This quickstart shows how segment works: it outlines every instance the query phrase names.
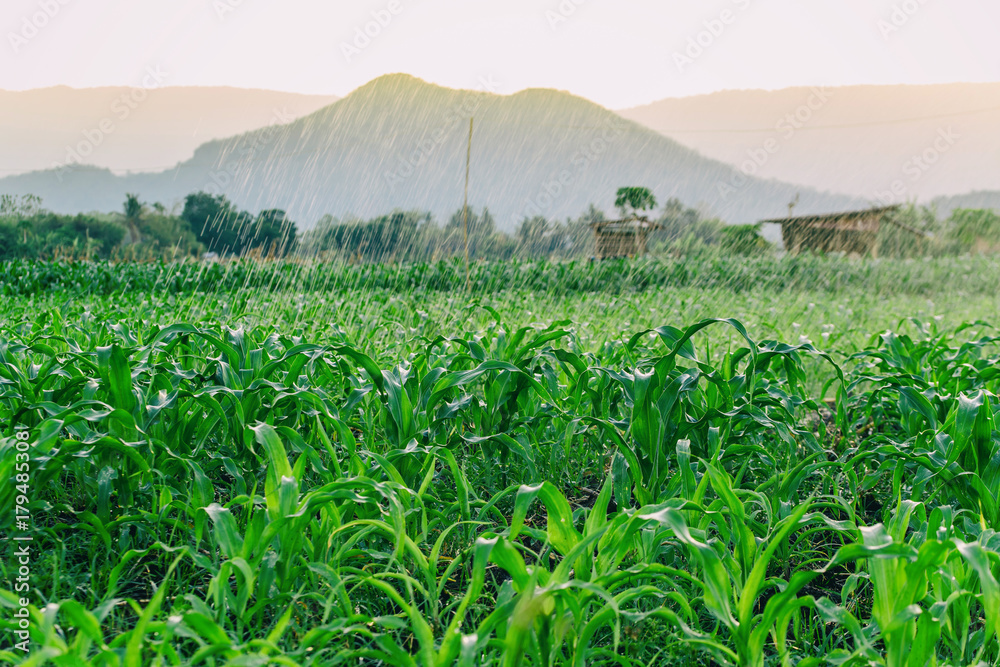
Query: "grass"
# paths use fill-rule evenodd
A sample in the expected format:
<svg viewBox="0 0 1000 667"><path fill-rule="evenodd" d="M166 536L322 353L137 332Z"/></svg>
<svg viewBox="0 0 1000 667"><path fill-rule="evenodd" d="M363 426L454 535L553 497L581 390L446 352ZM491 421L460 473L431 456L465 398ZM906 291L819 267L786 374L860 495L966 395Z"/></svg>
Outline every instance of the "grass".
<svg viewBox="0 0 1000 667"><path fill-rule="evenodd" d="M599 265L479 265L473 295L454 289L465 278L455 265L401 267L6 264L0 277L0 467L12 482L0 492L4 534L14 533L19 427L30 435L28 504L33 521L30 655L6 644L0 660L41 665L711 665L991 665L1000 663L1000 463L996 393L1000 380L996 290L1000 268L989 259L871 263L788 257L743 265L725 260ZM17 596L8 582L0 592L7 635L16 628ZM18 564L10 557L0 562L4 581L13 582Z"/></svg>

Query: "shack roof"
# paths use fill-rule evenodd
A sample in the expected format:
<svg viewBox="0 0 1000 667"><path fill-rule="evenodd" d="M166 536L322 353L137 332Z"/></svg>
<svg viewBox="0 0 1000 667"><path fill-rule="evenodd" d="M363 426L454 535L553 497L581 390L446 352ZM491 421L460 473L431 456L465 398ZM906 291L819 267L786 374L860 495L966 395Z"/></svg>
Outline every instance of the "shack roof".
<svg viewBox="0 0 1000 667"><path fill-rule="evenodd" d="M879 207L855 211L850 211L835 213L810 215L762 220L761 223L771 223L785 225L804 225L815 228L837 229L840 224L847 223L875 215L906 231L919 236L925 236L924 233L889 216L889 214L897 212L901 208L900 204L891 206Z"/></svg>
<svg viewBox="0 0 1000 667"><path fill-rule="evenodd" d="M641 217L631 217L618 220L606 220L589 223L589 226L599 232L631 232L643 230L650 231L663 228L660 224Z"/></svg>

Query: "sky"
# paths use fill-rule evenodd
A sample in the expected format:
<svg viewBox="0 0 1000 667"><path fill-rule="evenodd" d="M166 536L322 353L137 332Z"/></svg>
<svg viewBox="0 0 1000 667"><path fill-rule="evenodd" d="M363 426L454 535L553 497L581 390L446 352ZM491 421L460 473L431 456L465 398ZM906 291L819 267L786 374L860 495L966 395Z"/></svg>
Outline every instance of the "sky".
<svg viewBox="0 0 1000 667"><path fill-rule="evenodd" d="M917 84L1000 80L999 3L985 0L424 0L3 0L0 10L0 89L22 90L60 85L91 87L111 85L223 85L342 96L385 73L405 72L453 88L482 88L485 80L501 94L537 87L566 90L616 110L668 98L731 89L776 89L799 85Z"/></svg>

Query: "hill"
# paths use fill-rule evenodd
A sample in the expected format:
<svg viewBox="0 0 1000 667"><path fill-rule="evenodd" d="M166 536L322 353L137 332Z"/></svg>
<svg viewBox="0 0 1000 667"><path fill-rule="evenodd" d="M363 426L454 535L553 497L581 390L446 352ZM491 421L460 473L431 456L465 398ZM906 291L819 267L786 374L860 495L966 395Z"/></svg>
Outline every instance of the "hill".
<svg viewBox="0 0 1000 667"><path fill-rule="evenodd" d="M899 180L904 187L903 198L924 200L978 190L1000 190L1000 126L995 122L1000 110L1000 82L914 86L858 86L823 89L793 88L775 91L744 90L665 100L619 113L714 159L736 166L743 163L770 139L777 143L757 175L871 199Z"/></svg>
<svg viewBox="0 0 1000 667"><path fill-rule="evenodd" d="M47 207L63 211L118 209L126 191L139 193L144 201L176 202L187 193L202 190L225 193L240 207L255 210L279 206L307 227L324 214L370 216L398 208L430 210L441 220L461 207L469 116L475 117L469 204L490 209L501 227L510 231L522 217L539 214L556 219L580 214L591 202L611 210L616 189L627 184L651 187L661 202L672 196L731 222L748 222L785 213L787 202L801 192L800 212L816 212L865 205L864 201L776 182L744 177L740 172L584 99L556 90L529 90L508 96L443 88L406 75L388 75L375 80L333 104L283 126L261 129L199 146L192 158L163 173L120 176L91 168L36 172L0 180L0 192L31 192L42 196Z"/></svg>
<svg viewBox="0 0 1000 667"><path fill-rule="evenodd" d="M5 176L49 168L77 160L117 172L136 171L162 171L192 157L196 148L207 141L236 135L275 123L287 123L334 102L336 97L221 87L166 87L145 89L120 87L77 89L62 86L19 92L0 90L0 175ZM150 78L147 83L153 86L158 79Z"/></svg>

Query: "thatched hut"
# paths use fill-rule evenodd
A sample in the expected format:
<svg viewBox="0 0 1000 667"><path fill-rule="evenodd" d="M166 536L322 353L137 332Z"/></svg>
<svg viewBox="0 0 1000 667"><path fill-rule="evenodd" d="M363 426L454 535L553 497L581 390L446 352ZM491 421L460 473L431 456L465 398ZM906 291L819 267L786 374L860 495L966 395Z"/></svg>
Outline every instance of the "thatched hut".
<svg viewBox="0 0 1000 667"><path fill-rule="evenodd" d="M594 222L589 225L594 231L596 254L597 259L633 257L646 255L647 249L647 237L650 232L662 228L660 224L641 217L631 217L626 219Z"/></svg>
<svg viewBox="0 0 1000 667"><path fill-rule="evenodd" d="M780 224L785 249L793 254L808 250L824 253L837 252L875 257L879 256L879 232L882 224L887 223L920 237L924 236L920 232L896 220L894 214L899 210L899 206L886 207L821 215L810 215L761 221L767 223Z"/></svg>

